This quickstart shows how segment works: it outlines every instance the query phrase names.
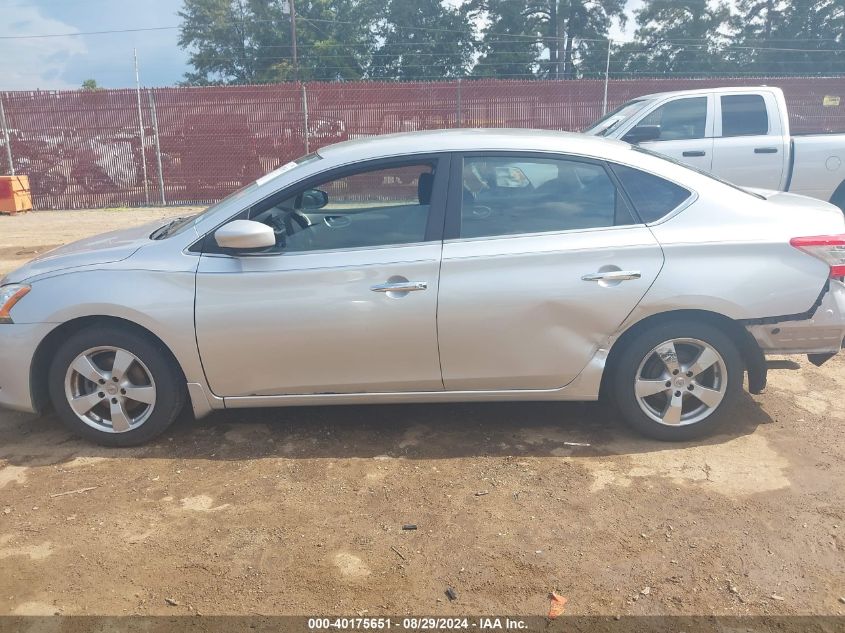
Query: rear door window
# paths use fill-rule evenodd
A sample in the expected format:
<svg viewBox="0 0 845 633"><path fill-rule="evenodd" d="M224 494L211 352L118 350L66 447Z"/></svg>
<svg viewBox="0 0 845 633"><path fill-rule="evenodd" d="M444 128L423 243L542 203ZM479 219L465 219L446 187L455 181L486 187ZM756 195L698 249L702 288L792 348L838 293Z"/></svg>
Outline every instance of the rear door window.
<svg viewBox="0 0 845 633"><path fill-rule="evenodd" d="M602 164L572 159L498 155L494 156L467 156L463 163L460 237L471 238L590 229L634 224L635 220L624 198L620 193L610 175Z"/></svg>
<svg viewBox="0 0 845 633"><path fill-rule="evenodd" d="M767 135L769 130L769 121L765 101L761 95L725 95L720 97L722 116L722 137L758 135Z"/></svg>
<svg viewBox="0 0 845 633"><path fill-rule="evenodd" d="M657 176L634 168L616 164L611 164L611 168L619 179L631 200L640 219L645 223L655 222L668 214L684 202L692 195L689 190Z"/></svg>

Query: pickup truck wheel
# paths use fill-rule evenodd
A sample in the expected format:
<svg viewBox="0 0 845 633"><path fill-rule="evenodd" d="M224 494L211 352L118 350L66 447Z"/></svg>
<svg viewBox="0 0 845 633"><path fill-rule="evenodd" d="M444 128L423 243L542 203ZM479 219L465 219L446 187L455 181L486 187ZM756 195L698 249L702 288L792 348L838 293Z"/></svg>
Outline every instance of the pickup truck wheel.
<svg viewBox="0 0 845 633"><path fill-rule="evenodd" d="M104 446L123 447L141 444L162 433L175 419L185 403L184 381L167 351L158 343L132 331L111 327L83 330L73 335L58 349L48 373L48 386L52 402L62 421L76 434Z"/></svg>
<svg viewBox="0 0 845 633"><path fill-rule="evenodd" d="M627 422L643 434L658 440L673 441L692 439L713 433L727 418L742 388L743 365L740 353L732 340L718 329L705 323L679 321L656 325L642 332L622 353L618 360L613 378L613 393L617 406Z"/></svg>

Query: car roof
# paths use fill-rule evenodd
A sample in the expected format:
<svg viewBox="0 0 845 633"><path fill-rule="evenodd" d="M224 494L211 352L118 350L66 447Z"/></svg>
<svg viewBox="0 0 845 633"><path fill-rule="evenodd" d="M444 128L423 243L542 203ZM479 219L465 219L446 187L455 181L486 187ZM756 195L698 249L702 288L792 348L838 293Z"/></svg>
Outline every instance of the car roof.
<svg viewBox="0 0 845 633"><path fill-rule="evenodd" d="M642 95L633 98L632 100L638 100L662 98L668 96L681 96L698 95L712 93L718 94L723 93L729 93L764 90L776 92L780 89L772 86L758 85L760 86L737 86L711 87L674 91L667 91Z"/></svg>
<svg viewBox="0 0 845 633"><path fill-rule="evenodd" d="M631 148L624 142L569 132L529 129L507 128L485 129L459 128L455 129L423 131L383 135L347 141L327 146L318 150L318 155L336 162L343 163L366 159L424 153L467 151L548 151L609 158Z"/></svg>

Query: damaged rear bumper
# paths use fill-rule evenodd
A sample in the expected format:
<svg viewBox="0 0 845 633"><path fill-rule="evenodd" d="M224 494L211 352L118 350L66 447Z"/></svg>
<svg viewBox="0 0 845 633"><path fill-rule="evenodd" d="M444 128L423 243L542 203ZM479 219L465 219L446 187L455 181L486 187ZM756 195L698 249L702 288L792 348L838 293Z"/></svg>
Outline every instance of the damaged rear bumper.
<svg viewBox="0 0 845 633"><path fill-rule="evenodd" d="M764 354L808 354L812 360L822 362L842 349L845 336L845 284L837 280L830 280L814 308L806 314L753 320L745 322L745 327L754 338Z"/></svg>

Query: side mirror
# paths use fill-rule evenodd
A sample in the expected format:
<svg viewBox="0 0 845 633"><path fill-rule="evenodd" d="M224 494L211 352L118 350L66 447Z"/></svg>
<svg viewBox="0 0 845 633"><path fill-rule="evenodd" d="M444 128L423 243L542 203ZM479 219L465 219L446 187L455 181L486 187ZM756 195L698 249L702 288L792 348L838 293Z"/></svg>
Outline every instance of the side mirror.
<svg viewBox="0 0 845 633"><path fill-rule="evenodd" d="M219 247L240 250L253 250L276 246L276 237L272 228L259 222L248 220L235 220L219 228L214 234L215 240Z"/></svg>
<svg viewBox="0 0 845 633"><path fill-rule="evenodd" d="M624 141L633 144L644 142L658 140L661 135L661 129L659 125L638 125L629 131L623 138Z"/></svg>
<svg viewBox="0 0 845 633"><path fill-rule="evenodd" d="M302 198L300 208L304 210L315 210L323 208L327 205L329 200L328 195L325 191L317 189L308 189L301 194Z"/></svg>

